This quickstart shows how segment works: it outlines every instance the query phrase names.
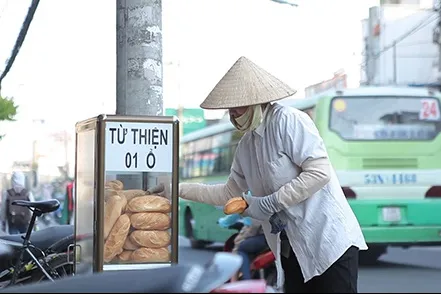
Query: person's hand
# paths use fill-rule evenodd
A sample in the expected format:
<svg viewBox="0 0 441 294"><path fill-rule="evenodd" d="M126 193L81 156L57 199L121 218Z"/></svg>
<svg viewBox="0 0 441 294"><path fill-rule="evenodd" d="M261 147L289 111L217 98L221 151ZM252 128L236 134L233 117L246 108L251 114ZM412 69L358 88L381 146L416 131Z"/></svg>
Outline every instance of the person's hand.
<svg viewBox="0 0 441 294"><path fill-rule="evenodd" d="M282 231L286 226L288 218L286 214L280 207L276 201L277 201L274 195L275 194L267 196L261 197L257 197L245 195L243 196L248 205L247 209L244 211L243 215L248 216L255 219L263 221L269 221L271 225L271 233L276 234Z"/></svg>
<svg viewBox="0 0 441 294"><path fill-rule="evenodd" d="M265 221L269 220L269 219L274 212L266 205L266 202L268 202L268 198L266 198L271 196L258 197L247 195L243 195L243 199L247 202L247 207L242 215L250 217L257 220Z"/></svg>
<svg viewBox="0 0 441 294"><path fill-rule="evenodd" d="M270 217L269 221L271 225L271 233L274 234L280 233L281 231L285 229L286 225L287 225L288 217L285 211L281 211L274 214Z"/></svg>
<svg viewBox="0 0 441 294"><path fill-rule="evenodd" d="M149 195L154 194L160 196L165 196L165 187L163 183L161 183L157 185L148 189L147 192Z"/></svg>

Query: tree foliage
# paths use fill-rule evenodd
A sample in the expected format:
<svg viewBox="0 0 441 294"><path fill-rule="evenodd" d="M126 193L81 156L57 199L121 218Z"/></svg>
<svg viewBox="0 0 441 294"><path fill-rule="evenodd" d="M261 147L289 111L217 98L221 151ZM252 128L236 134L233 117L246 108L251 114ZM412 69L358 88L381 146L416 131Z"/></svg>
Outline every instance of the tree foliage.
<svg viewBox="0 0 441 294"><path fill-rule="evenodd" d="M12 121L16 120L14 118L17 113L17 109L18 107L14 102L13 98L7 98L9 97L2 98L4 97L0 96L0 121ZM2 139L4 135L0 135L0 140Z"/></svg>

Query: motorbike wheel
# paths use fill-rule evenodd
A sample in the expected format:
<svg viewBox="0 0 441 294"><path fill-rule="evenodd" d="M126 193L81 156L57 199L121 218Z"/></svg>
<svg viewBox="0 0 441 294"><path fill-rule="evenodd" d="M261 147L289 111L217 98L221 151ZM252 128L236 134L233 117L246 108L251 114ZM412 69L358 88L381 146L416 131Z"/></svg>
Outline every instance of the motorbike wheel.
<svg viewBox="0 0 441 294"><path fill-rule="evenodd" d="M277 286L277 270L275 267L271 266L265 270L265 277L266 283L267 285L273 287L271 288L276 288Z"/></svg>
<svg viewBox="0 0 441 294"><path fill-rule="evenodd" d="M48 266L53 270L57 272L59 276L58 279L73 275L74 271L73 263L74 257L73 253L66 254L68 253L60 253L51 257L47 262ZM36 269L33 273L31 279L33 283L38 283L43 281L48 280L44 274L40 269ZM51 273L45 268L49 274Z"/></svg>

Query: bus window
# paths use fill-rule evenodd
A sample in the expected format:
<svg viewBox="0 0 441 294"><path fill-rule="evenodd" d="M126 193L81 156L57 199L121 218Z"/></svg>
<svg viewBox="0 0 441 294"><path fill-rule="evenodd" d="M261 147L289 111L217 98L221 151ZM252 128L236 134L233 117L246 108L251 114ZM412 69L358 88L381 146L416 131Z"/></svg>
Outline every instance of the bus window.
<svg viewBox="0 0 441 294"><path fill-rule="evenodd" d="M441 126L440 111L439 101L437 99L428 97L348 97L340 98L336 97L331 101L332 105L330 115L330 129L346 140L432 140L439 134ZM336 102L339 107L334 107Z"/></svg>
<svg viewBox="0 0 441 294"><path fill-rule="evenodd" d="M215 155L215 158L213 168L213 174L224 174L229 172L229 169L231 165L232 159L232 157L230 153L230 147L228 146L224 146L220 148L216 148L214 151Z"/></svg>
<svg viewBox="0 0 441 294"><path fill-rule="evenodd" d="M243 134L235 130L226 132L207 137L183 144L182 151L182 169L181 176L183 179L187 178L225 174L229 174L235 151L238 143Z"/></svg>

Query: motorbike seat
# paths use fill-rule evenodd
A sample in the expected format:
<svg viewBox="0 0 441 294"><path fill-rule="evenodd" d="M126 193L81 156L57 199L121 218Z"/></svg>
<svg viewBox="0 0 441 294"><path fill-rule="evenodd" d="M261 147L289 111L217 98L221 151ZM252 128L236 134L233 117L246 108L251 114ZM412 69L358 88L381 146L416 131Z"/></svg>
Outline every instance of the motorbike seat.
<svg viewBox="0 0 441 294"><path fill-rule="evenodd" d="M145 270L130 270L117 272L113 271L107 271L88 275L83 274L56 280L52 282L9 288L7 293L63 293L67 290L74 291L80 293L141 293L177 293L194 292L192 291L186 291L186 284L192 285L192 281L188 281L187 275L191 270L191 266L187 265L178 265L169 267Z"/></svg>
<svg viewBox="0 0 441 294"><path fill-rule="evenodd" d="M44 251L44 250L48 249L51 245L57 242L67 236L74 234L74 229L73 225L58 225L49 227L33 232L32 233L30 239L31 244L38 248ZM2 239L6 241L16 242L22 244L25 234L14 234L12 235L6 235L0 236L0 243ZM31 251L36 254L35 250ZM18 245L16 249L19 249Z"/></svg>
<svg viewBox="0 0 441 294"><path fill-rule="evenodd" d="M252 262L251 267L252 270L257 270L262 269L266 267L275 261L275 257L273 253L270 250L266 252L258 255Z"/></svg>
<svg viewBox="0 0 441 294"><path fill-rule="evenodd" d="M218 252L212 259L203 266L196 264L178 264L160 268L116 271L107 271L90 274L81 274L67 277L53 281L46 281L39 283L32 283L25 285L15 286L9 287L5 290L0 290L0 293L64 293L68 292L83 293L173 293L210 293L215 289L225 284L240 267L242 262L242 258L235 254Z"/></svg>
<svg viewBox="0 0 441 294"><path fill-rule="evenodd" d="M60 207L60 203L59 201L55 199L51 199L51 200L40 201L36 201L16 200L12 201L12 205L22 206L36 209L42 213L47 213L52 212L56 210Z"/></svg>

